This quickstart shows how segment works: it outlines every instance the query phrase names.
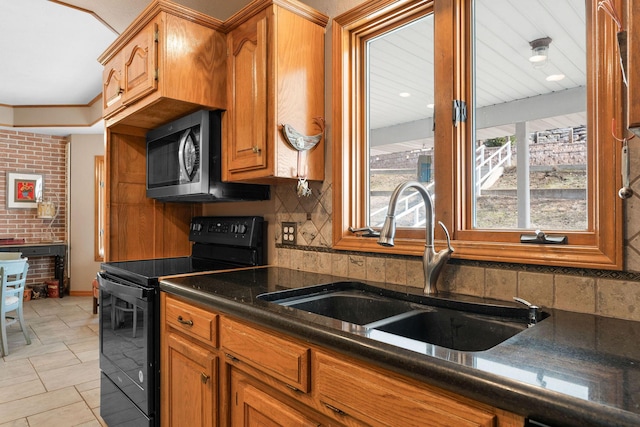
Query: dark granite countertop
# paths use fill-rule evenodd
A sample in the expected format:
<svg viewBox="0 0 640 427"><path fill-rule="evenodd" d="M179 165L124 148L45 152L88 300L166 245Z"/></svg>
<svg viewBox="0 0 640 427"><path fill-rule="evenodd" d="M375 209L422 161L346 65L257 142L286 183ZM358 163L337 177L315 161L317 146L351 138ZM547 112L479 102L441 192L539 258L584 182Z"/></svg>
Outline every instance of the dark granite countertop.
<svg viewBox="0 0 640 427"><path fill-rule="evenodd" d="M349 331L350 324L257 299L259 294L341 281L354 281L350 279L274 267L265 267L245 270L166 279L159 284L163 291L191 299L218 311L239 317L346 354L468 397L530 418L554 426L640 426L640 323L558 310L544 310L551 314L547 319L488 350L480 352L461 352L429 344L403 347ZM405 293L420 295L421 289L366 281L360 281L367 284Z"/></svg>

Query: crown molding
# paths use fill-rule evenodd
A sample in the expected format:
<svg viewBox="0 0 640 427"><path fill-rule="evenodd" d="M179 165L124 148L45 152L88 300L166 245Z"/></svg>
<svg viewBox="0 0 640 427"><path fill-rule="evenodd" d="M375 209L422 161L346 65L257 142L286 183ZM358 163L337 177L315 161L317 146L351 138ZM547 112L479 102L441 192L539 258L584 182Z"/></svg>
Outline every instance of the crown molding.
<svg viewBox="0 0 640 427"><path fill-rule="evenodd" d="M29 127L90 127L102 120L102 103L101 105L102 94L100 94L87 104L73 105L22 105L16 106L4 104L0 104L0 126L16 128Z"/></svg>

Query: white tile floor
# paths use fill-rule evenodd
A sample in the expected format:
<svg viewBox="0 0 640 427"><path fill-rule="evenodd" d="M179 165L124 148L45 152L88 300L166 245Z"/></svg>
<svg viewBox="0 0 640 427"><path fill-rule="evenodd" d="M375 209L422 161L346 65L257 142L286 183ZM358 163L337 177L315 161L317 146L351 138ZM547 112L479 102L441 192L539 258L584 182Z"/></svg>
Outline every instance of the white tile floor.
<svg viewBox="0 0 640 427"><path fill-rule="evenodd" d="M106 426L100 418L98 317L92 313L92 297L74 297L66 296L62 298L47 298L25 302L25 318L32 341L32 345L27 345L18 323L8 327L9 355L0 359L0 427L37 427Z"/></svg>

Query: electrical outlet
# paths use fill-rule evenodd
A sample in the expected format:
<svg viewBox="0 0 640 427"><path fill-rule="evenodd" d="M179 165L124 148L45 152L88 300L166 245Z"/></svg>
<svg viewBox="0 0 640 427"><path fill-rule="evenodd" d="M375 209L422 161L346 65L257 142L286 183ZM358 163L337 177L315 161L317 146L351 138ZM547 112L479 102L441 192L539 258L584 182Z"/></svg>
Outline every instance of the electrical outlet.
<svg viewBox="0 0 640 427"><path fill-rule="evenodd" d="M282 244L292 245L296 245L297 228L297 224L294 222L282 222Z"/></svg>

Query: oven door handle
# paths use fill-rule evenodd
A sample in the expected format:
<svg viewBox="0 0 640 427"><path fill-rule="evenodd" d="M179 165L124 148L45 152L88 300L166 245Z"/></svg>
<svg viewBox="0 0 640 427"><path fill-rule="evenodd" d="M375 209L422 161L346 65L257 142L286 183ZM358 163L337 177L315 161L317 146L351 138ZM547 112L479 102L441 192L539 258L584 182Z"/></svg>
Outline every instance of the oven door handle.
<svg viewBox="0 0 640 427"><path fill-rule="evenodd" d="M147 299L152 292L152 290L140 287L132 283L128 284L130 282L122 283L116 281L110 277L108 277L101 272L97 274L100 288L111 294L114 294L120 296L126 296L137 299Z"/></svg>

